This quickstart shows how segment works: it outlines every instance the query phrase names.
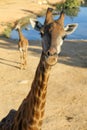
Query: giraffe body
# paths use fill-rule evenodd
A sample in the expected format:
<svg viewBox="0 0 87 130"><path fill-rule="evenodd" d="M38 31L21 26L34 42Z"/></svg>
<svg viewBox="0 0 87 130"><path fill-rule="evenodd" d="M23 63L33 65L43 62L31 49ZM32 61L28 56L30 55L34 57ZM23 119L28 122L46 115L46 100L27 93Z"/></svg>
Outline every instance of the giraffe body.
<svg viewBox="0 0 87 130"><path fill-rule="evenodd" d="M18 31L19 37L18 47L20 54L20 61L21 61L20 65L20 69L25 69L27 65L27 53L29 44L28 40L24 37L20 29L20 25L18 25L14 28Z"/></svg>

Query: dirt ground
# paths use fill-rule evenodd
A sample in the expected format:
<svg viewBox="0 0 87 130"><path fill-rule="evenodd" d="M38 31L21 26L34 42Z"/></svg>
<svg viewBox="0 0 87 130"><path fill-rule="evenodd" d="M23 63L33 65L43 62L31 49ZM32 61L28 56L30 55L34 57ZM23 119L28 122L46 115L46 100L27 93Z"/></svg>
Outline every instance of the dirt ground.
<svg viewBox="0 0 87 130"><path fill-rule="evenodd" d="M2 30L3 32L6 27L7 29L6 23L11 23L15 22L15 21L27 16L28 16L32 17L31 16L35 17L39 15L42 16L40 15L44 12L46 12L46 10L49 6L46 2L45 4L46 0L17 0L19 1L15 0L0 0L0 35L2 32ZM52 2L58 1L56 0L48 0ZM65 0L59 0L59 2L63 1Z"/></svg>
<svg viewBox="0 0 87 130"><path fill-rule="evenodd" d="M87 41L65 41L62 47L62 52L59 58L58 62L52 69L50 77L48 84L48 89L46 107L43 125L43 130L87 130ZM30 41L30 47L28 53L28 65L26 70L20 70L19 68L20 62L19 57L19 53L17 49L17 42L3 38L1 39L0 40L0 119L2 119L12 108L17 109L21 103L22 101L26 96L30 89L38 63L40 58L41 50L41 42L39 41Z"/></svg>
<svg viewBox="0 0 87 130"><path fill-rule="evenodd" d="M48 89L46 106L44 119L43 126L43 130L87 130L87 41L75 41L71 40L73 41L65 41L62 47L62 51L60 56L59 57L58 62L52 69L50 77L48 84ZM24 98L25 98L29 91L34 77L35 71L39 62L41 51L41 41L30 41L30 46L28 52L28 65L26 70L20 70L19 68L20 62L19 57L19 53L17 47L17 41L15 41L8 39L0 37L0 120L8 114L8 112L12 109L16 109L16 111ZM6 6L1 6L0 4L0 10L2 10L3 12L0 11L0 21L6 22L5 21L5 20L10 18L3 19L4 15L4 12L6 15L6 11L8 8L9 15L12 16L12 11L9 10L14 4L13 9L15 5L16 10L15 17L17 13L18 18L21 17L26 14L22 11L19 15L18 13L20 6L15 3L13 4L6 4ZM30 7L27 3L26 6L23 2L26 0L21 0L24 5L20 7L26 9ZM31 6L30 6L31 9L33 7ZM5 0L7 3L8 1Z"/></svg>

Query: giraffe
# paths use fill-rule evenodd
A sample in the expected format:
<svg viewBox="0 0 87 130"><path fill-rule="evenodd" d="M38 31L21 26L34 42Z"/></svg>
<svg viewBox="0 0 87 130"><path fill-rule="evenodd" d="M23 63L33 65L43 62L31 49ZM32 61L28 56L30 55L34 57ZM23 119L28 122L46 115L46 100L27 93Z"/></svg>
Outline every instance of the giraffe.
<svg viewBox="0 0 87 130"><path fill-rule="evenodd" d="M25 69L27 65L27 53L29 42L28 41L23 35L21 31L20 23L18 23L15 28L16 31L17 29L19 36L18 49L19 49L20 55L20 61L21 61L20 65L20 69Z"/></svg>
<svg viewBox="0 0 87 130"><path fill-rule="evenodd" d="M0 130L42 130L42 126L45 109L46 98L47 92L47 87L48 81L52 67L53 66L57 63L58 59L58 51L59 47L58 47L61 41L62 37L66 34L63 25L64 19L64 15L65 14L61 13L59 19L55 20L53 20L52 13L53 9L49 8L47 10L45 21L43 26L42 27L40 26L38 30L40 30L41 35L42 39L42 51L40 61L36 70L35 76L31 86L31 90L30 91L19 107L17 111L13 110L11 110L7 116L0 122ZM70 31L73 29L71 28L69 31ZM71 27L70 25L69 27Z"/></svg>
<svg viewBox="0 0 87 130"><path fill-rule="evenodd" d="M45 25L47 25L46 29L47 28L49 28L50 33L48 33L48 32L46 33L50 34L54 37L56 37L56 45L57 44L59 45L57 46L58 48L57 50L59 55L61 51L61 47L63 44L64 39L68 36L66 35L68 35L72 34L76 29L78 27L78 23L66 24L68 25L64 26L64 21L65 15L63 9L60 14L60 15L59 19L57 21L56 19L53 25L53 23L54 19L53 21L53 15L52 17L51 12L47 12L50 14L48 15L47 15L43 26L42 23L41 23L35 19L31 18L30 17L30 22L32 26L35 30L40 31L41 36L43 37L44 34L46 34L45 30L46 31L48 30L45 29ZM59 14L57 11L53 11L53 14ZM45 39L44 37L43 39L42 37L42 42L43 40L44 39ZM55 38L53 39L51 40L55 40ZM44 40L45 43L47 40L47 38L46 41ZM56 26L57 23L57 28ZM48 24L45 24L46 23Z"/></svg>

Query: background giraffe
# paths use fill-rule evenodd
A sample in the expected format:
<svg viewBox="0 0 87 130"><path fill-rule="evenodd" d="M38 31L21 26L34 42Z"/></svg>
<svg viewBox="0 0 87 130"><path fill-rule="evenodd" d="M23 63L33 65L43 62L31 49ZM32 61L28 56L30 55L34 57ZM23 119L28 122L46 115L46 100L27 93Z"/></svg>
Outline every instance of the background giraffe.
<svg viewBox="0 0 87 130"><path fill-rule="evenodd" d="M62 12L59 19L54 21L52 17L52 13L53 9L49 8L48 9L46 15L46 20L45 18L44 26L40 27L39 28L41 33L42 39L42 52L39 64L36 71L35 77L32 84L31 89L29 93L26 98L25 98L17 111L13 110L11 110L9 114L1 121L0 126L0 130L41 130L42 123L45 109L46 96L47 90L47 85L49 77L50 71L53 65L57 63L58 57L58 47L60 44L61 40L59 40L59 38L66 34L66 31L65 31L62 23L64 22L64 15ZM72 27L71 29L67 28L71 31L72 31ZM71 27L73 26L68 26Z"/></svg>
<svg viewBox="0 0 87 130"><path fill-rule="evenodd" d="M18 32L19 36L18 48L20 52L20 58L21 62L20 69L25 69L27 64L27 54L29 43L28 41L24 36L21 31L21 28L20 23L18 23L15 28Z"/></svg>

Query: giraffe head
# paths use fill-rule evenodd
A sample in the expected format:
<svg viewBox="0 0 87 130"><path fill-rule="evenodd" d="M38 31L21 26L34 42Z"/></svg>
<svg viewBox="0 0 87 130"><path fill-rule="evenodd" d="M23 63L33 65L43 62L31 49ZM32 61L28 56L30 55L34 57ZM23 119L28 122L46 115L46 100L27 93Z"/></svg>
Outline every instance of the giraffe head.
<svg viewBox="0 0 87 130"><path fill-rule="evenodd" d="M20 30L21 28L21 27L20 23L16 23L15 26L15 30Z"/></svg>
<svg viewBox="0 0 87 130"><path fill-rule="evenodd" d="M74 32L78 25L79 24L73 23L75 24L68 24L65 28L64 25L64 18L65 16L63 10L60 14L59 18L56 20L53 19L53 10L52 8L48 8L46 14L46 16L45 21L43 26L40 22L36 21L38 20L30 19L30 22L33 28L35 28L38 32L39 30L41 35L42 41L42 50L45 55L46 62L50 65L55 65L53 64L57 63L58 55L60 53L61 49L61 45L62 45L64 40L66 36Z"/></svg>

